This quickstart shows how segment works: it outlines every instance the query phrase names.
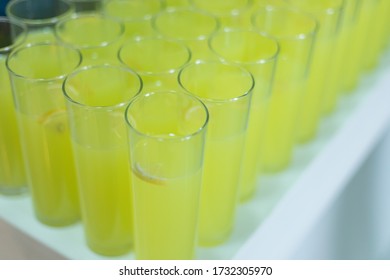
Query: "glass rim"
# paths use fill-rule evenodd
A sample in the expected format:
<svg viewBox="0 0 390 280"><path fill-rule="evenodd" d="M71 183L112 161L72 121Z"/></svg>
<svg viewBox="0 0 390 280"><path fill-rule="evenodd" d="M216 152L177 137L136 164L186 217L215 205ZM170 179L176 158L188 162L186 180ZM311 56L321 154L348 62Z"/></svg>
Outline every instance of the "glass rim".
<svg viewBox="0 0 390 280"><path fill-rule="evenodd" d="M19 42L12 42L12 44L2 47L0 45L0 54L2 54L10 52L23 44L27 36L27 29L26 25L21 22L18 22L12 21L8 18L3 16L0 16L0 24L2 24L4 23L9 25L10 26L14 25L20 28L21 30L20 34L18 36L22 35L21 41Z"/></svg>
<svg viewBox="0 0 390 280"><path fill-rule="evenodd" d="M260 9L251 16L251 22L254 29L263 34L273 37L278 40L297 40L297 41L315 37L318 31L319 26L318 21L314 16L296 7L287 6L285 7L267 6ZM309 31L305 32L294 35L289 35L275 36L265 31L260 30L257 26L255 22L258 15L264 14L270 11L288 11L289 13L293 13L304 17L312 22L313 26Z"/></svg>
<svg viewBox="0 0 390 280"><path fill-rule="evenodd" d="M54 47L65 48L72 51L73 52L79 57L78 62L74 67L72 71L76 69L81 65L82 61L82 57L81 52L77 49L67 45L59 43L54 43L43 42L39 43L36 43L28 44L22 47L16 49L9 54L6 60L6 67L9 72L10 73L16 77L22 78L26 80L30 80L38 82L43 82L54 81L63 79L72 72L62 74L58 76L47 78L35 78L26 76L18 73L14 71L10 65L10 60L16 55L27 50L38 47Z"/></svg>
<svg viewBox="0 0 390 280"><path fill-rule="evenodd" d="M140 136L145 137L159 141L169 141L173 142L180 141L185 141L189 140L206 131L209 121L209 112L207 107L201 99L197 97L182 90L158 90L149 92L139 94L132 99L127 106L125 112L125 120L129 128L133 131ZM129 119L129 112L132 106L141 99L156 94L171 94L175 95L180 94L189 98L199 103L202 108L204 109L205 115L204 121L202 125L195 131L186 135L181 136L169 137L164 137L145 133L141 131L134 126Z"/></svg>
<svg viewBox="0 0 390 280"><path fill-rule="evenodd" d="M102 64L98 65L89 65L78 68L68 75L64 80L62 86L62 90L65 97L71 104L88 109L93 110L102 110L113 109L123 107L127 105L134 98L139 95L143 88L143 83L141 78L136 71L130 68L119 65L111 64ZM139 82L139 88L136 90L134 95L129 99L113 105L101 105L93 106L77 101L68 94L67 87L68 83L71 79L79 74L79 73L87 71L91 69L95 69L97 68L109 68L113 69L114 68L125 71L132 74Z"/></svg>
<svg viewBox="0 0 390 280"><path fill-rule="evenodd" d="M103 15L107 15L106 16L115 18L127 23L128 22L135 22L149 20L156 14L162 11L163 8L164 10L165 5L162 1L158 0L153 0L155 1L159 3L160 3L160 9L157 13L153 13L145 15L138 17L131 18L129 17L123 18L119 16L112 15L107 12L106 7L110 5L112 3L114 3L114 1L107 1L105 2L103 1L102 11ZM127 2L129 1L123 0L114 0L117 2ZM75 1L77 1L76 0L72 0Z"/></svg>
<svg viewBox="0 0 390 280"><path fill-rule="evenodd" d="M254 89L255 85L255 81L254 77L252 73L241 66L237 64L223 61L211 61L199 60L201 61L196 61L188 64L181 69L177 77L178 82L181 88L189 94L194 96L200 99L204 102L209 102L215 104L227 104L232 102L236 102L245 98L250 97ZM249 78L251 82L249 88L242 94L235 97L228 98L224 99L209 98L205 97L201 97L197 94L190 91L184 86L181 80L182 75L184 71L201 64L217 64L236 68L241 70L241 72L246 74Z"/></svg>
<svg viewBox="0 0 390 280"><path fill-rule="evenodd" d="M230 28L226 29L222 29L215 32L209 37L208 41L208 45L212 52L222 59L233 63L248 66L246 65L264 64L268 63L277 59L280 52L280 45L277 39L274 37L268 34L260 32L257 30L253 28L249 29L239 28ZM215 39L217 35L229 33L237 33L235 32L240 32L253 33L257 34L275 44L276 51L269 57L256 60L252 61L243 61L231 60L227 59L220 54L220 53L216 51L212 44L213 39Z"/></svg>
<svg viewBox="0 0 390 280"><path fill-rule="evenodd" d="M24 23L28 26L35 26L51 24L55 24L68 16L72 15L75 11L75 7L73 3L69 1L63 0L55 0L63 3L69 7L64 13L57 15L53 17L41 19L30 19L22 17L15 15L10 12L11 8L16 4L23 3L21 2L33 1L31 0L13 0L9 2L9 3L6 7L6 13L9 18L14 19L20 21Z"/></svg>
<svg viewBox="0 0 390 280"><path fill-rule="evenodd" d="M184 49L187 53L188 54L187 58L184 63L176 68L172 68L168 70L164 71L155 72L153 71L144 71L136 69L134 70L141 75L150 76L154 76L170 74L177 72L190 62L192 58L192 53L189 47L180 40L173 39L169 38L157 37L138 37L140 38L136 38L128 40L120 46L120 47L117 53L117 56L120 62L124 65L128 67L132 67L131 66L126 64L123 60L121 55L123 50L127 47L132 44L136 44L137 42L154 41L162 41L174 43L178 45Z"/></svg>
<svg viewBox="0 0 390 280"><path fill-rule="evenodd" d="M170 7L155 14L151 19L151 25L154 31L155 31L164 37L181 41L198 41L207 40L207 38L220 29L221 25L221 24L217 16L213 15L213 14L203 10L197 8L191 7ZM171 14L176 12L191 12L199 14L213 19L215 23L215 25L212 31L207 34L198 35L196 38L184 38L173 36L168 36L164 34L158 26L157 21L160 16L166 14Z"/></svg>
<svg viewBox="0 0 390 280"><path fill-rule="evenodd" d="M54 31L54 35L61 43L80 49L84 50L109 46L121 40L125 32L125 27L123 23L119 20L113 17L108 16L100 14L86 13L77 13L79 14L74 14L70 17L61 19L55 26ZM85 19L88 18L98 18L105 21L107 20L113 23L118 24L119 31L116 37L112 40L104 40L97 45L75 44L71 42L63 40L61 34L60 36L59 28L65 24L71 21L81 19Z"/></svg>

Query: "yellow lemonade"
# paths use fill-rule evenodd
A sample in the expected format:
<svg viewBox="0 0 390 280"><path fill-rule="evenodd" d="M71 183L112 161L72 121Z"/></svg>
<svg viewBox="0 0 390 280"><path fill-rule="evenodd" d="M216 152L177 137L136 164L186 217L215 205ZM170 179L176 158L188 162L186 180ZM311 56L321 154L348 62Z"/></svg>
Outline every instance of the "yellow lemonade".
<svg viewBox="0 0 390 280"><path fill-rule="evenodd" d="M265 126L268 107L274 75L275 68L278 52L278 45L276 41L257 32L247 29L237 29L217 32L210 38L209 43L210 47L218 56L221 60L236 63L250 72L253 76L255 83L253 91L248 121L247 132L241 170L240 181L240 201L248 200L254 193L258 176L258 171L261 167L260 151L261 141L263 141L265 133Z"/></svg>
<svg viewBox="0 0 390 280"><path fill-rule="evenodd" d="M132 176L134 189L135 249L137 259L193 259L195 255L195 247L197 238L199 199L202 175L200 165L188 166L177 166L180 162L174 153L180 153L180 143L177 150L173 148L163 150L155 140L150 141L146 140L138 143L131 155L133 159ZM159 165L158 162L164 162L164 165Z"/></svg>
<svg viewBox="0 0 390 280"><path fill-rule="evenodd" d="M368 39L370 43L366 46L368 47L367 54L364 58L364 70L373 70L376 66L380 57L381 53L383 50L383 39L386 35L387 29L387 19L389 12L386 6L389 1L385 0L377 0L374 9L370 23L369 31L369 35Z"/></svg>
<svg viewBox="0 0 390 280"><path fill-rule="evenodd" d="M361 0L361 1L355 24L352 30L352 40L348 42L348 46L353 46L348 49L350 54L347 57L345 72L343 82L343 89L345 93L350 93L355 90L357 86L361 76L364 64L364 58L367 54L367 43L366 43L369 38L369 33L373 31L370 28L373 17L375 11L375 7L377 0Z"/></svg>
<svg viewBox="0 0 390 280"><path fill-rule="evenodd" d="M128 106L126 118L130 126L129 133L130 155L132 167L132 179L134 199L134 217L135 253L137 259L194 259L197 241L199 212L199 203L202 180L205 128L207 121L207 112L203 104L198 100L180 91L162 91L155 93L142 95Z"/></svg>
<svg viewBox="0 0 390 280"><path fill-rule="evenodd" d="M261 168L260 148L264 139L266 119L269 104L277 57L279 49L276 41L257 32L246 29L233 29L218 32L213 35L210 40L210 46L215 53L223 60L238 64L250 72L253 76L255 82L253 90L246 137L240 180L240 201L248 200L254 193L258 177L258 172Z"/></svg>
<svg viewBox="0 0 390 280"><path fill-rule="evenodd" d="M256 188L258 177L258 170L262 170L262 161L260 149L265 138L266 130L266 122L269 105L269 98L265 98L259 93L257 89L254 89L253 94L253 98L250 111L250 115L248 121L247 136L246 134L244 154L242 161L240 180L240 200L245 201L252 197ZM254 97L259 94L259 97Z"/></svg>
<svg viewBox="0 0 390 280"><path fill-rule="evenodd" d="M297 141L303 143L313 139L316 135L322 111L322 107L326 92L326 85L328 82L328 76L324 74L333 66L334 60L334 45L336 42L336 36L339 30L339 26L343 9L343 0L323 0L319 1L303 0L287 0L288 2L312 15L318 22L316 37L312 53L311 63L308 68L308 77L304 95L302 101L302 109L298 122Z"/></svg>
<svg viewBox="0 0 390 280"><path fill-rule="evenodd" d="M203 62L201 63L193 63L183 68L179 75L179 80L181 84L187 91L201 99L205 103L210 115L206 139L203 180L201 196L200 211L199 242L201 246L212 246L220 244L227 240L235 222L235 214L239 197L239 187L244 148L246 137L249 113L254 83L253 76L245 69L233 64L218 62Z"/></svg>
<svg viewBox="0 0 390 280"><path fill-rule="evenodd" d="M252 73L255 83L255 85L252 93L252 97L246 135L241 169L239 193L240 201L244 201L250 199L254 194L259 177L258 170L262 169L263 160L260 153L260 149L265 138L266 130L266 122L268 113L275 68L276 56L278 48L276 43L268 38L263 37L257 44L250 44L248 41L246 47L242 48L243 54L240 65ZM234 51L232 46L229 51Z"/></svg>
<svg viewBox="0 0 390 280"><path fill-rule="evenodd" d="M317 132L318 127L321 115L322 115L322 103L324 99L326 82L327 76L324 74L330 65L331 58L329 51L332 50L332 41L330 40L325 41L317 40L308 79L302 99L302 110L299 114L298 125L298 129L296 137L298 142L303 143L308 141L314 138Z"/></svg>
<svg viewBox="0 0 390 280"><path fill-rule="evenodd" d="M133 242L133 205L132 200L131 173L128 155L128 142L124 111L126 104L139 92L141 85L140 77L129 69L111 65L102 65L91 67L84 67L68 76L64 84L64 88L71 127L71 133L80 197L81 210L87 244L96 253L110 256L121 255L131 250Z"/></svg>
<svg viewBox="0 0 390 280"><path fill-rule="evenodd" d="M25 192L27 184L24 169L24 164L22 156L16 117L13 101L12 92L10 86L8 73L5 66L5 62L6 56L0 55L0 193L5 194L15 194Z"/></svg>
<svg viewBox="0 0 390 280"><path fill-rule="evenodd" d="M286 53L282 53L277 63L274 82L267 112L264 136L264 140L261 142L260 153L261 167L264 172L278 172L286 168L290 163L293 156L293 152L297 137L298 122L301 117L303 103L302 101L307 89L307 83L305 73L306 65L302 65L306 55L310 54L310 49L302 49L302 61L298 61L293 59L284 59ZM291 51L300 45L293 44L289 47L293 48L289 50L287 43L284 47L284 52Z"/></svg>
<svg viewBox="0 0 390 280"><path fill-rule="evenodd" d="M239 191L239 177L240 173L246 134L243 130L241 133L228 137L215 138L210 134L206 139L206 145L204 165L204 173L203 186L201 194L200 220L199 231L199 241L201 246L214 246L222 243L227 240L233 228L235 220L236 205L238 201Z"/></svg>
<svg viewBox="0 0 390 280"><path fill-rule="evenodd" d="M21 112L18 112L20 127L22 132L21 136L24 140L22 145L25 158L28 167L27 174L32 194L35 204L35 211L39 220L46 224L54 226L61 226L71 224L79 219L79 215L78 192L72 152L69 131L65 109L58 109L39 116L27 115Z"/></svg>
<svg viewBox="0 0 390 280"><path fill-rule="evenodd" d="M360 7L357 0L346 0L344 3L344 8L342 18L340 24L340 29L335 40L333 59L333 65L328 72L328 81L325 85L325 89L324 100L322 110L324 114L329 114L334 110L337 104L339 96L343 89L343 85L345 77L345 69L347 68L347 64L349 60L349 56L352 51L351 45L353 46L352 42L354 35L354 28L357 18L357 13Z"/></svg>
<svg viewBox="0 0 390 280"><path fill-rule="evenodd" d="M385 23L383 27L383 30L381 44L382 51L386 51L385 50L388 46L390 37L390 33L386 27L390 22L390 17L388 16L390 12L390 1L384 1L384 8L386 12L385 18Z"/></svg>
<svg viewBox="0 0 390 280"><path fill-rule="evenodd" d="M301 83L281 84L275 83L270 101L266 123L266 129L264 135L264 139L260 152L262 170L266 172L277 172L287 167L292 159L294 145L296 137L296 130L300 109L302 105L302 98L305 87L305 83Z"/></svg>
<svg viewBox="0 0 390 280"><path fill-rule="evenodd" d="M43 223L53 226L64 226L76 222L79 218L79 207L78 192L68 122L62 90L63 75L78 66L80 62L80 54L76 51L57 44L36 44L18 49L9 56L7 64L10 75L18 120L22 150L25 161L28 184L31 190L34 208L37 218Z"/></svg>
<svg viewBox="0 0 390 280"><path fill-rule="evenodd" d="M317 30L317 24L313 17L298 9L279 6L272 6L258 10L253 16L253 23L256 29L270 35L277 39L280 45L280 50L276 67L275 75L268 112L265 135L265 138L260 149L263 171L268 172L275 172L280 171L287 167L292 159L294 146L296 139L299 118L303 108L302 99L306 91L307 81L312 55L312 48L315 43L315 38Z"/></svg>
<svg viewBox="0 0 390 280"><path fill-rule="evenodd" d="M74 153L78 182L80 189L81 208L84 227L87 242L90 248L96 252L103 255L120 255L129 251L133 243L133 223L132 196L130 180L130 170L127 145L126 141L120 146L116 148L90 147L80 144L73 140ZM87 133L93 133L90 129Z"/></svg>

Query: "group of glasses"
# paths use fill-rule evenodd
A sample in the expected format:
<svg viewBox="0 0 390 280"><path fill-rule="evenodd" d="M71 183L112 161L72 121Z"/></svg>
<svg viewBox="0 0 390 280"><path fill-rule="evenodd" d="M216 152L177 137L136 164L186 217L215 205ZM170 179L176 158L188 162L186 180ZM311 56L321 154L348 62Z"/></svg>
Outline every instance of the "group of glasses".
<svg viewBox="0 0 390 280"><path fill-rule="evenodd" d="M291 165L296 145L313 141L323 118L336 110L339 98L355 90L364 74L375 69L388 44L390 19L390 1L383 0L90 0L11 0L6 7L7 17L0 18L0 194L7 195L31 194L36 219L47 226L62 227L82 221L87 245L95 253L106 256L124 255L134 249L136 259L195 259L197 246L217 246L228 241L235 224L235 215L238 205L251 199L258 190L261 194L261 174L281 172Z"/></svg>

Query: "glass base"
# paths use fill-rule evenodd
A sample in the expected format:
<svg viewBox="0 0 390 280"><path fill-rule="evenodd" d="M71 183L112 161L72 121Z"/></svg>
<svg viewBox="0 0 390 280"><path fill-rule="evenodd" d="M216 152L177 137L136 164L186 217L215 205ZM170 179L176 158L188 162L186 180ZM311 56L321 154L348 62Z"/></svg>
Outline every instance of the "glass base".
<svg viewBox="0 0 390 280"><path fill-rule="evenodd" d="M56 218L58 219L44 217L36 214L36 217L38 221L45 225L52 227L64 227L72 225L77 223L81 221L80 220L79 216L62 218Z"/></svg>

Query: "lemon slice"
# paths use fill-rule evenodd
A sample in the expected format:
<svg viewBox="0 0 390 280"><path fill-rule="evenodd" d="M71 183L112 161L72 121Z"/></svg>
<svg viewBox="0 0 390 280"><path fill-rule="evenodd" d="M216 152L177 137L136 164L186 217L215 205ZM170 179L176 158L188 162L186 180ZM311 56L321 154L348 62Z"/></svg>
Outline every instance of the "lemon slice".
<svg viewBox="0 0 390 280"><path fill-rule="evenodd" d="M63 133L68 130L66 129L68 128L66 110L62 109L56 109L48 111L44 114L38 119L38 123L42 125L46 128L54 132L59 133Z"/></svg>
<svg viewBox="0 0 390 280"><path fill-rule="evenodd" d="M135 168L133 170L134 174L140 179L149 183L159 185L165 185L165 183L164 179L159 177L147 174L139 165L140 164L135 164Z"/></svg>

